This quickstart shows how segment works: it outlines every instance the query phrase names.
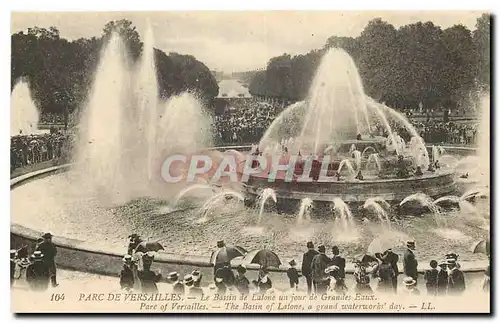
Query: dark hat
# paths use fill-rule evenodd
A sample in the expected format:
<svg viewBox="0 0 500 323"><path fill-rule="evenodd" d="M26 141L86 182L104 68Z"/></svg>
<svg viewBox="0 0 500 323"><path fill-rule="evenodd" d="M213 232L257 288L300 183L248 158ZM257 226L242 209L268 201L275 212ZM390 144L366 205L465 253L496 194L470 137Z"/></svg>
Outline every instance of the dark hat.
<svg viewBox="0 0 500 323"><path fill-rule="evenodd" d="M293 258L289 263L290 266L295 266L296 264L295 260Z"/></svg>
<svg viewBox="0 0 500 323"><path fill-rule="evenodd" d="M10 255L13 256L15 256L17 252L17 250L13 249L10 250Z"/></svg>
<svg viewBox="0 0 500 323"><path fill-rule="evenodd" d="M184 276L184 282L186 286L191 286L194 282L194 280L191 274L189 274Z"/></svg>
<svg viewBox="0 0 500 323"><path fill-rule="evenodd" d="M168 275L168 279L172 281L177 281L179 277L177 272L170 272Z"/></svg>
<svg viewBox="0 0 500 323"><path fill-rule="evenodd" d="M139 237L139 235L135 233L132 234L127 237L130 238L135 238Z"/></svg>
<svg viewBox="0 0 500 323"><path fill-rule="evenodd" d="M45 233L43 236L42 234L42 238L47 239L51 238L54 236L50 233L49 232Z"/></svg>
<svg viewBox="0 0 500 323"><path fill-rule="evenodd" d="M320 245L319 247L318 245L318 251L321 253L325 253L326 251L326 249L324 245Z"/></svg>
<svg viewBox="0 0 500 323"><path fill-rule="evenodd" d="M406 247L415 247L415 242L412 240L408 240L410 241L407 241L406 245L408 246Z"/></svg>
<svg viewBox="0 0 500 323"><path fill-rule="evenodd" d="M313 242L309 241L308 243L307 241L307 248L311 249L315 247L314 246Z"/></svg>
<svg viewBox="0 0 500 323"><path fill-rule="evenodd" d="M127 263L128 262L132 262L132 256L127 254L127 256L126 254L123 258L123 262Z"/></svg>
<svg viewBox="0 0 500 323"><path fill-rule="evenodd" d="M32 259L36 260L40 260L43 259L44 256L41 251L35 251L32 255Z"/></svg>
<svg viewBox="0 0 500 323"><path fill-rule="evenodd" d="M333 246L332 248L332 252L334 255L338 255L340 252L338 246Z"/></svg>
<svg viewBox="0 0 500 323"><path fill-rule="evenodd" d="M445 258L448 259L453 259L457 260L459 256L458 254L454 253L449 253L445 255Z"/></svg>
<svg viewBox="0 0 500 323"><path fill-rule="evenodd" d="M238 273L242 274L246 273L246 266L244 265L238 265L236 269Z"/></svg>
<svg viewBox="0 0 500 323"><path fill-rule="evenodd" d="M220 248L224 247L225 246L225 242L223 240L219 240L218 242L217 240L217 247Z"/></svg>

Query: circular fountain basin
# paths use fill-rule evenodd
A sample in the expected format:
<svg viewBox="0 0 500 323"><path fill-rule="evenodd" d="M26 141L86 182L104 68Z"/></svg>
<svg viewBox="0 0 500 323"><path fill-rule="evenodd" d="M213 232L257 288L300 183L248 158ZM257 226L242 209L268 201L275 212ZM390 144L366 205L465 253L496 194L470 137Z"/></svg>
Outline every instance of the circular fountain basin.
<svg viewBox="0 0 500 323"><path fill-rule="evenodd" d="M191 257L208 257L219 239L223 239L228 243L242 246L249 250L267 247L277 252L283 262L293 259L301 259L307 240L329 246L338 245L346 259L365 251L370 242L378 236L391 236L396 243L395 250L402 253L406 239L411 238L417 240L419 261L425 262L442 256L443 252L455 251L459 253L462 261L486 260L485 255L470 253L470 247L473 242L488 236L489 201L478 200L476 206L478 215L466 215L451 209L441 213L443 223L438 226L436 220L430 213L415 217L412 213L398 215L398 219L392 221L390 229L382 225L368 211L364 220L355 220L355 229L346 233L337 222L331 211L299 224L296 215L264 211L260 223L258 219L259 209L245 207L236 201L224 203L203 224L197 221L201 216L199 210L206 200L198 195L186 197L176 205L167 199L138 198L117 206L103 206L95 196L95 192L87 191L75 182L70 171L54 174L48 172L40 175L52 175L43 178L30 176L21 177L12 184L11 201L13 226L22 227L40 232L49 231L57 236L77 239L79 246L99 250L114 250L118 254L126 251L128 234L135 232L147 239L158 239L169 254L179 254ZM269 198L267 204L274 204Z"/></svg>

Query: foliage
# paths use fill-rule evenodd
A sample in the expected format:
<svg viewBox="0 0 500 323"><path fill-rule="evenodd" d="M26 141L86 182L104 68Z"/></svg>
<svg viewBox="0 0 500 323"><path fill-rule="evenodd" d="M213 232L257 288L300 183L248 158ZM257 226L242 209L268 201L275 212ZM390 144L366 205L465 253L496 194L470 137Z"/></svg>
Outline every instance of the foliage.
<svg viewBox="0 0 500 323"><path fill-rule="evenodd" d="M11 35L11 90L20 78L26 79L29 83L33 98L38 108L43 112L63 113L67 116L84 104L91 86L101 50L113 31L118 32L128 46L130 57L136 61L142 53L143 44L137 31L130 21L126 20L108 22L104 27L102 37L84 38L73 41L69 41L59 36L59 31L54 26L47 29L35 27L28 29L27 33L21 32ZM188 90L196 92L204 99L211 100L218 94L218 85L208 68L192 56L175 54L167 55L159 49L155 49L155 58L160 95L164 98Z"/></svg>
<svg viewBox="0 0 500 323"><path fill-rule="evenodd" d="M376 99L398 107L412 106L417 107L421 101L425 108L446 107L452 109L465 103L471 92L478 91L477 87L489 88L490 80L490 16L486 14L477 19L476 29L472 32L462 25L456 25L444 30L430 22L419 22L403 26L398 29L379 18L371 20L357 38L331 36L322 49L312 51L304 55L293 56L286 54L272 58L269 62L266 70L257 72L250 83L250 93L255 95L286 98L292 100L301 100L305 98L315 71L324 52L330 48L341 48L351 55L359 70L366 93Z"/></svg>

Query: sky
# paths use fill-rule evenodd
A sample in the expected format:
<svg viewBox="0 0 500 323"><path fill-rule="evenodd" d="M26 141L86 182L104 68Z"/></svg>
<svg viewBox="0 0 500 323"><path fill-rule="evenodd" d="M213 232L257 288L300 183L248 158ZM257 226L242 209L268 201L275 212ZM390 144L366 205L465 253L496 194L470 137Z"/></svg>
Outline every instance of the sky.
<svg viewBox="0 0 500 323"><path fill-rule="evenodd" d="M130 19L142 36L151 25L155 38L155 47L168 53L173 52L192 55L204 63L212 70L221 70L227 73L264 68L270 58L286 53L294 55L306 53L313 49L322 48L329 36L344 36L357 37L370 20L379 17L397 27L420 21L431 21L444 29L457 24L463 24L471 30L475 29L476 20L482 13L477 11L446 11L410 11L404 12L386 11L292 11L230 12L226 11L128 12L51 12L13 13L11 17L11 33L18 32L34 26L46 28L54 26L59 29L61 37L72 40L84 37L100 36L104 25L110 20Z"/></svg>

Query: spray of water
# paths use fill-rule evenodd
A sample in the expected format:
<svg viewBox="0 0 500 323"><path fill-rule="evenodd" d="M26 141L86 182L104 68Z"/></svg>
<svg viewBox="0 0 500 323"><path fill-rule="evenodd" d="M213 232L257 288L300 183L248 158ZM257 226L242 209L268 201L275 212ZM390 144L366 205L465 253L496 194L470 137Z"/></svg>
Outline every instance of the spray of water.
<svg viewBox="0 0 500 323"><path fill-rule="evenodd" d="M353 151L352 155L354 159L357 171L361 169L361 165L362 153L358 150L354 150L356 151Z"/></svg>
<svg viewBox="0 0 500 323"><path fill-rule="evenodd" d="M260 205L258 217L258 224L262 223L261 222L264 209L266 201L270 198L275 202L273 203L277 203L277 199L276 194L274 190L270 188L265 188L260 194L258 198L259 203Z"/></svg>
<svg viewBox="0 0 500 323"><path fill-rule="evenodd" d="M370 154L367 161L366 167L368 167L371 163L375 163L376 167L379 172L381 171L381 167L379 158L378 153L373 153L375 154Z"/></svg>
<svg viewBox="0 0 500 323"><path fill-rule="evenodd" d="M313 204L313 200L310 198L305 198L301 200L301 202L299 212L297 216L297 224L300 225L304 224L304 221L310 221L311 217L310 216L310 212Z"/></svg>
<svg viewBox="0 0 500 323"><path fill-rule="evenodd" d="M391 228L391 224L390 219L387 213L383 207L379 204L377 198L370 198L365 201L365 202L363 206L364 209L368 209L373 210L373 211L381 223L387 227L389 229Z"/></svg>
<svg viewBox="0 0 500 323"><path fill-rule="evenodd" d="M347 167L348 171L351 176L354 176L356 173L352 165L348 159L345 159L340 162L337 172L340 174L344 166Z"/></svg>
<svg viewBox="0 0 500 323"><path fill-rule="evenodd" d="M214 210L228 203L228 198L234 198L238 202L244 201L244 197L241 193L234 191L223 191L214 195L206 201L200 209L200 213L202 216L195 222L199 223L203 223L209 220L210 215L212 214Z"/></svg>
<svg viewBox="0 0 500 323"><path fill-rule="evenodd" d="M28 135L36 132L38 128L39 115L38 110L33 101L31 95L28 83L21 79L15 86L11 94L11 118L10 122L11 132L11 136L20 135Z"/></svg>

